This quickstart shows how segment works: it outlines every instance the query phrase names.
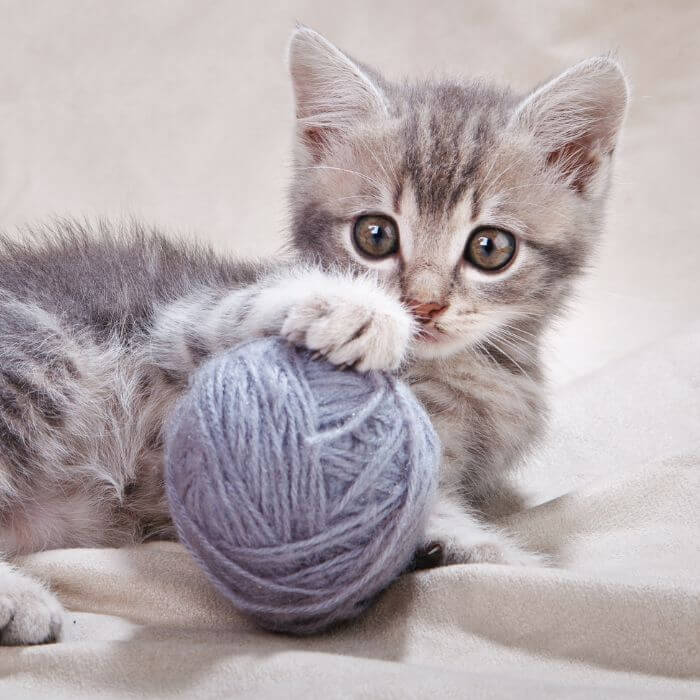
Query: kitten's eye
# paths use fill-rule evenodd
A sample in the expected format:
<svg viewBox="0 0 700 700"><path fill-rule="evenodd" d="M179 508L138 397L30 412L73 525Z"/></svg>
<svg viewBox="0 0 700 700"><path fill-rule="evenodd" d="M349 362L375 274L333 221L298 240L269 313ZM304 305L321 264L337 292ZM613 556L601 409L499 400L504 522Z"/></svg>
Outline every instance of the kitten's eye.
<svg viewBox="0 0 700 700"><path fill-rule="evenodd" d="M358 218L354 224L353 237L356 246L365 255L376 258L386 257L397 252L399 245L398 227L391 217L380 215L366 215Z"/></svg>
<svg viewBox="0 0 700 700"><path fill-rule="evenodd" d="M467 244L464 255L467 260L480 269L488 271L496 271L505 267L514 257L516 246L515 237L506 231L494 228L481 228L472 233Z"/></svg>

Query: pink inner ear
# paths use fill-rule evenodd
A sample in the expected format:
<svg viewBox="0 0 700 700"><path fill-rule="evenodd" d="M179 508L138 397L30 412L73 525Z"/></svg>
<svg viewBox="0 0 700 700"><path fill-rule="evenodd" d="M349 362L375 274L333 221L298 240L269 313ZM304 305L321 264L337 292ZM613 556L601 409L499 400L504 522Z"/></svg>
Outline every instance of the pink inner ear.
<svg viewBox="0 0 700 700"><path fill-rule="evenodd" d="M549 154L547 160L548 164L558 168L566 178L572 188L580 194L584 193L587 185L600 166L601 158L595 143L590 137L583 137L575 141L569 143Z"/></svg>

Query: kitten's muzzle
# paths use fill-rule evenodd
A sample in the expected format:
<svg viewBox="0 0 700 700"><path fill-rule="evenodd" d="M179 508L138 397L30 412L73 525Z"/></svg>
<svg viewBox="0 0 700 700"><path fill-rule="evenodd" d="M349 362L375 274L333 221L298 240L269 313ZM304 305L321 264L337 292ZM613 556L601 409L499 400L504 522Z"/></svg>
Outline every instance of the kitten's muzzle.
<svg viewBox="0 0 700 700"><path fill-rule="evenodd" d="M415 318L421 323L425 325L435 321L441 314L445 312L448 307L448 305L435 302L422 302L415 300L409 300L406 302Z"/></svg>

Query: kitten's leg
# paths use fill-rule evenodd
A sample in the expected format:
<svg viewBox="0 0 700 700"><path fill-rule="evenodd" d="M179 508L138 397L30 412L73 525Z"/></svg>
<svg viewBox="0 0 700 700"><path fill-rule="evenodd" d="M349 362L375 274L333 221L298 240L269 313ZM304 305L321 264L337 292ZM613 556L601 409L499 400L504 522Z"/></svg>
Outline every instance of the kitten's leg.
<svg viewBox="0 0 700 700"><path fill-rule="evenodd" d="M42 584L4 562L0 562L0 645L23 645L47 643L58 639L62 625L63 609L53 594Z"/></svg>
<svg viewBox="0 0 700 700"><path fill-rule="evenodd" d="M59 546L63 531L71 530L71 504L67 495L67 462L78 453L77 439L89 440L90 432L81 424L79 414L83 400L76 347L63 332L57 319L35 306L21 302L0 290L0 551L10 554L38 549L51 544ZM34 644L54 640L60 632L62 611L58 601L43 585L2 560L0 555L0 644ZM84 504L89 497L85 480L78 477L79 484L75 490ZM100 529L94 520L84 524L92 532ZM69 532L69 537L79 537L79 533Z"/></svg>
<svg viewBox="0 0 700 700"><path fill-rule="evenodd" d="M429 519L424 538L425 545L418 550L415 561L415 569L430 568L441 565L476 563L493 563L518 566L547 566L547 560L542 555L528 551L522 548L507 534L484 524L468 513L455 499L443 494L439 498Z"/></svg>
<svg viewBox="0 0 700 700"><path fill-rule="evenodd" d="M315 351L336 365L351 365L361 371L373 369L397 369L404 357L415 325L408 311L375 281L367 277L352 277L306 268L280 273L246 288L235 290L202 290L161 309L152 332L151 349L155 363L173 378L183 380L208 356L252 338L278 334L294 343Z"/></svg>

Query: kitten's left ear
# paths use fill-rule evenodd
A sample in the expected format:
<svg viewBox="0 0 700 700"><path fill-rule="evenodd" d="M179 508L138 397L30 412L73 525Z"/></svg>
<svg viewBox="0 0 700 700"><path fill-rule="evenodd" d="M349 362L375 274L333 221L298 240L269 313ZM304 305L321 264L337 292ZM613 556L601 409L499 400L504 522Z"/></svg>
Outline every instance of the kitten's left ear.
<svg viewBox="0 0 700 700"><path fill-rule="evenodd" d="M369 75L367 71L318 33L305 26L298 26L291 38L289 49L289 67L293 83L296 105L296 115L302 141L317 158L332 139L341 138L356 122L388 115L388 110L385 96L377 80Z"/></svg>
<svg viewBox="0 0 700 700"><path fill-rule="evenodd" d="M613 152L625 114L628 96L627 81L618 63L607 57L598 57L580 63L533 92L517 107L511 123L529 131L546 154L548 164L555 168L570 187L580 193L584 193Z"/></svg>

